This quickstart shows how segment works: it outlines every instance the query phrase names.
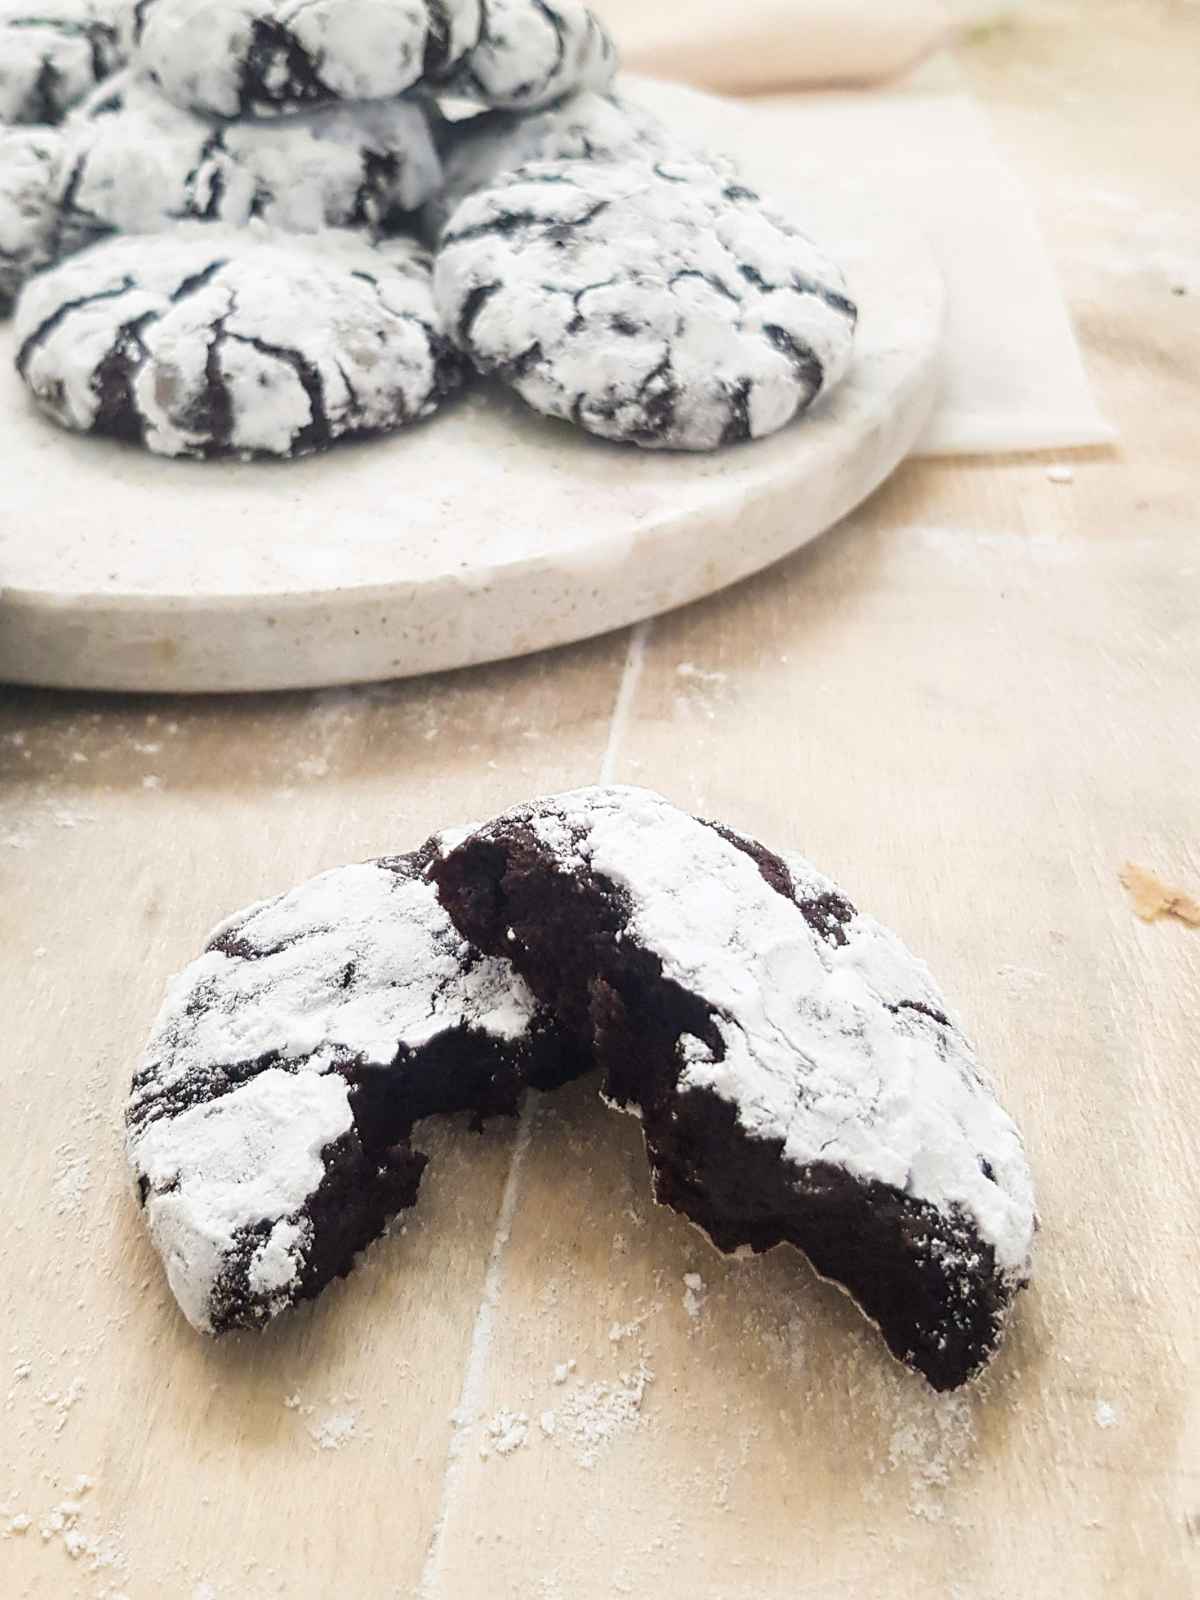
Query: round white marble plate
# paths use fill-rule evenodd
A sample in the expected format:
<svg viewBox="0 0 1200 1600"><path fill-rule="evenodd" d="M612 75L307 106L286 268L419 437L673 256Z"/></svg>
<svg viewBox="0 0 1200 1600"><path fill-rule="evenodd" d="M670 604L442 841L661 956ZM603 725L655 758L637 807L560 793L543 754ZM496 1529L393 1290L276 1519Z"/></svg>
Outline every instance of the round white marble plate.
<svg viewBox="0 0 1200 1600"><path fill-rule="evenodd" d="M408 434L288 464L199 463L156 459L130 446L64 433L35 413L12 369L12 332L0 325L0 679L64 687L185 691L312 687L421 673L520 654L598 634L706 595L781 558L828 528L871 492L913 447L934 400L944 304L941 277L924 245L857 198L849 209L835 191L788 193L778 149L767 149L751 115L737 105L661 84L627 85L686 132L739 156L752 182L756 169L772 173L771 195L844 264L861 316L855 369L835 394L778 436L704 456L665 455L607 444L533 415L499 388L483 387Z"/></svg>

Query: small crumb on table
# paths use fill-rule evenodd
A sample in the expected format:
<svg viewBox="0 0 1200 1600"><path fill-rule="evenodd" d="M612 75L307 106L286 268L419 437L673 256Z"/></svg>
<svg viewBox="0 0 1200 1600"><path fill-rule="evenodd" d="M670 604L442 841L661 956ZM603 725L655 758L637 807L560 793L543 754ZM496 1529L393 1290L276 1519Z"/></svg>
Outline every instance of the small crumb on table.
<svg viewBox="0 0 1200 1600"><path fill-rule="evenodd" d="M1132 897L1134 913L1143 921L1151 923L1165 917L1171 917L1190 927L1200 927L1200 900L1183 890L1164 883L1155 873L1133 863L1126 863L1120 874L1120 881Z"/></svg>

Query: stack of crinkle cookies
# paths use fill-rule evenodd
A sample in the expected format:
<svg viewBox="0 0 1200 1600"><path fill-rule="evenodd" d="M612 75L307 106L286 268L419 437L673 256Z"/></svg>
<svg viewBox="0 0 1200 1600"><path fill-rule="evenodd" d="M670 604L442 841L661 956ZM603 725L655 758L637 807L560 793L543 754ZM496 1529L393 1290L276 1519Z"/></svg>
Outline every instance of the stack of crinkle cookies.
<svg viewBox="0 0 1200 1600"><path fill-rule="evenodd" d="M15 316L16 367L39 408L66 428L132 440L159 454L297 456L346 438L390 433L431 414L474 370L512 387L533 409L609 439L655 448L707 450L779 430L840 379L850 363L856 314L840 272L793 224L759 201L728 161L692 147L644 109L611 92L616 56L602 25L576 0L39 0L0 0L0 311Z"/></svg>

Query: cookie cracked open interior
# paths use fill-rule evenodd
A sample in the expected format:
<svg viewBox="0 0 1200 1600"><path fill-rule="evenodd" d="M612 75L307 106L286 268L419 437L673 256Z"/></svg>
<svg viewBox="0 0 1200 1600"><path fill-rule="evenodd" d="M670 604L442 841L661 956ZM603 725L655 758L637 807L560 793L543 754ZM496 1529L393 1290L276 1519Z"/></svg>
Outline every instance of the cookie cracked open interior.
<svg viewBox="0 0 1200 1600"><path fill-rule="evenodd" d="M722 826L699 821L644 790L600 787L538 801L413 854L335 870L229 921L170 989L128 1104L129 1155L151 1231L185 1315L205 1332L260 1325L349 1269L355 1254L415 1199L425 1159L412 1145L413 1125L428 1115L467 1110L477 1118L516 1111L524 1087L553 1088L599 1063L608 1102L641 1118L657 1199L689 1217L724 1251L795 1244L878 1324L891 1351L942 1390L966 1382L992 1355L1017 1292L1027 1280L1035 1217L1024 1149L924 966L799 856L782 857Z"/></svg>
<svg viewBox="0 0 1200 1600"><path fill-rule="evenodd" d="M641 1117L657 1198L688 1216L724 1251L789 1242L803 1250L819 1273L845 1287L881 1331L893 1353L940 1389L956 1387L977 1372L995 1349L1014 1296L1026 1280L1035 1221L1029 1176L1018 1133L983 1081L970 1047L950 1021L925 969L885 930L859 914L806 861L786 861L728 830L699 822L644 791L607 789L554 797L500 817L433 867L443 900L464 936L488 952L505 952L563 1026L595 1050L610 1101Z"/></svg>

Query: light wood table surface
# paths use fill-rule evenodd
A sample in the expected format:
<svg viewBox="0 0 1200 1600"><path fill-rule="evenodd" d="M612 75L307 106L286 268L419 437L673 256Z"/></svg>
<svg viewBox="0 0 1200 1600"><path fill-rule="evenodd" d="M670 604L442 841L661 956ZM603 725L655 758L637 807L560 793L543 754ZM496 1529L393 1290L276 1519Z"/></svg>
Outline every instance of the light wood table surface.
<svg viewBox="0 0 1200 1600"><path fill-rule="evenodd" d="M0 717L0 1596L57 1600L325 1600L605 1600L611 1596L761 1600L1178 1598L1200 1593L1200 931L1137 921L1117 876L1127 858L1200 887L1200 423L1200 296L1195 142L1200 13L1194 5L1076 0L970 46L962 60L1035 200L1120 450L1075 457L1073 483L1051 482L1046 458L912 464L847 523L784 565L725 595L627 634L496 668L372 689L226 702L119 700L5 691ZM432 1159L419 1205L351 1278L262 1337L202 1342L176 1312L126 1186L117 1130L128 1077L164 984L222 914L335 863L410 847L437 825L601 776L647 784L780 846L801 848L927 957L971 1027L1027 1137L1043 1214L1036 1278L991 1375L969 1392L939 1400L888 1360L872 1330L792 1252L728 1263L676 1216L652 1208L636 1124L606 1112L586 1082L476 1136L457 1123L421 1130Z"/></svg>

